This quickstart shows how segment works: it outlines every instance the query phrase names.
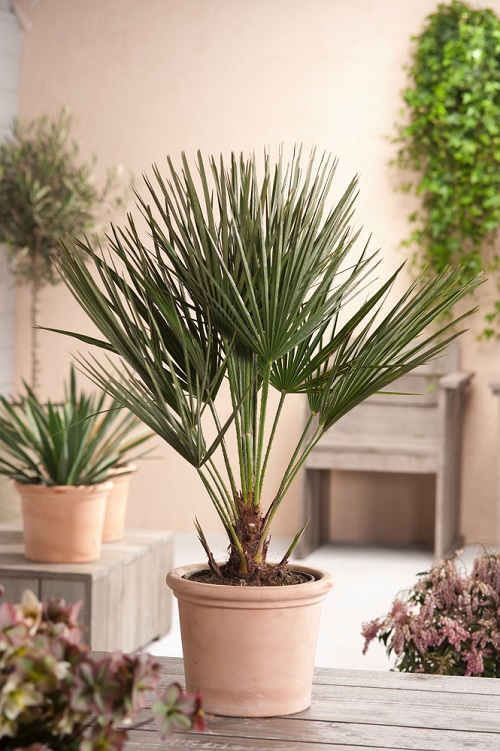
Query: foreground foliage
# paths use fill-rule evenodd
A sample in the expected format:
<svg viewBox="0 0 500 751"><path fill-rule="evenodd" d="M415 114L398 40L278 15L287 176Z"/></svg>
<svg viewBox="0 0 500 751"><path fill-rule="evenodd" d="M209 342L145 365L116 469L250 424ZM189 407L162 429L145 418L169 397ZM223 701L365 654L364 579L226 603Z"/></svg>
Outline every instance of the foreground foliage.
<svg viewBox="0 0 500 751"><path fill-rule="evenodd" d="M395 668L401 671L500 678L500 555L484 554L475 559L471 573L467 574L459 569L456 559L442 561L420 576L416 585L396 598L389 613L385 616L364 624L365 652L373 639L377 639L386 646L388 655L394 654L396 658Z"/></svg>
<svg viewBox="0 0 500 751"><path fill-rule="evenodd" d="M91 659L88 646L81 643L81 628L76 620L81 604L67 606L64 600L53 599L41 604L32 592L26 591L20 604L4 602L0 605L0 749L7 751L19 749L62 751L122 751L127 738L125 725L133 719L152 691L158 687L159 665L147 654L111 654L95 661ZM185 694L178 684L172 684L154 698L152 707L161 737L166 739L174 730L205 729L200 695Z"/></svg>
<svg viewBox="0 0 500 751"><path fill-rule="evenodd" d="M142 240L132 215L124 228L111 227L107 251L79 241L63 244L58 265L63 279L102 334L101 340L73 332L80 339L122 359L79 358L94 381L140 418L196 469L229 537L229 561L222 567L215 562L199 524L197 529L215 577L235 578L249 584L264 580L269 572L266 559L272 521L308 454L330 426L360 402L423 362L435 357L458 332L448 324L430 333L428 326L476 285L477 279L463 285L459 271L447 270L429 283L416 282L396 301L390 296L398 271L377 286L371 278L377 264L376 255L355 246L360 233L351 231L357 186L355 179L332 206L332 190L336 163L327 157L317 161L313 155L303 164L299 153L287 164L281 155L274 165L266 153L260 178L256 159L233 154L228 162L198 155L195 175L184 155L178 171L169 158L166 178L154 167L154 182L146 178L148 198L138 197L138 205L147 228ZM297 393L303 395L309 416L282 468L281 480L272 497L265 495L264 483L286 400ZM300 535L300 530L280 564L284 565ZM237 461L230 455L235 446Z"/></svg>

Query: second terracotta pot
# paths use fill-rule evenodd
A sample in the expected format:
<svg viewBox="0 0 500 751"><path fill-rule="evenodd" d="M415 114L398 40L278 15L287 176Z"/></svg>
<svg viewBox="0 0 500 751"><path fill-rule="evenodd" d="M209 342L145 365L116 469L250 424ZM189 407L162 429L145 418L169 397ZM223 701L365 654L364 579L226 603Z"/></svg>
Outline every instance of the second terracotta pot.
<svg viewBox="0 0 500 751"><path fill-rule="evenodd" d="M194 571L207 567L203 564L180 567L167 574L167 582L178 600L186 685L188 691L201 690L206 712L231 716L256 717L293 714L307 708L310 703L315 653L322 602L333 583L330 573L294 564L293 569L313 575L315 580L298 585L265 587L224 586L200 583L188 579Z"/></svg>
<svg viewBox="0 0 500 751"><path fill-rule="evenodd" d="M133 474L136 470L136 465L129 465L126 471L113 473L112 480L112 487L107 498L106 503L102 538L103 542L111 542L119 540L123 538L124 534L130 482Z"/></svg>
<svg viewBox="0 0 500 751"><path fill-rule="evenodd" d="M106 498L111 488L110 482L86 486L47 486L23 484L16 481L15 485L21 499L25 553L29 560L46 563L82 563L97 560L100 556Z"/></svg>

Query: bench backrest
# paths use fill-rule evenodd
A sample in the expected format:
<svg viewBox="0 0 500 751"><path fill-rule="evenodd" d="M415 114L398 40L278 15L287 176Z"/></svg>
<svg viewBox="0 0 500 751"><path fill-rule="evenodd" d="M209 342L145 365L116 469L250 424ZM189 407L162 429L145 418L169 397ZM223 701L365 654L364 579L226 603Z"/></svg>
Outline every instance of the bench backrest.
<svg viewBox="0 0 500 751"><path fill-rule="evenodd" d="M432 436L437 435L439 422L438 413L438 382L441 377L459 369L459 356L458 347L451 345L445 354L426 364L417 368L391 384L386 390L367 399L334 424L322 439L322 445L328 444L328 437L340 433L355 435Z"/></svg>

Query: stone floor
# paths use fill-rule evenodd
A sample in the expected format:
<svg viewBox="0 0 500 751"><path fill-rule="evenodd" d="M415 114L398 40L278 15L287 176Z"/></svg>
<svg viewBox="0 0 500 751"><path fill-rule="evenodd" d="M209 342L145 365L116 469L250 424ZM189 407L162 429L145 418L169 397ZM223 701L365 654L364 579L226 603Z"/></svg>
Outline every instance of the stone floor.
<svg viewBox="0 0 500 751"><path fill-rule="evenodd" d="M324 602L316 656L316 666L374 670L387 670L392 666L381 644L373 642L367 654L362 655L363 641L360 633L363 622L385 614L398 591L412 585L418 573L427 570L434 560L431 551L357 545L331 544L321 547L301 562L327 570L334 575L334 586ZM174 548L174 566L203 561L203 553L195 534L176 532ZM156 655L181 656L181 643L176 606L171 631L167 636L149 646L148 651ZM224 538L220 535L208 535L214 554L224 557ZM277 561L286 548L287 540L277 538L271 543ZM466 564L470 563L479 548L470 546L462 556Z"/></svg>

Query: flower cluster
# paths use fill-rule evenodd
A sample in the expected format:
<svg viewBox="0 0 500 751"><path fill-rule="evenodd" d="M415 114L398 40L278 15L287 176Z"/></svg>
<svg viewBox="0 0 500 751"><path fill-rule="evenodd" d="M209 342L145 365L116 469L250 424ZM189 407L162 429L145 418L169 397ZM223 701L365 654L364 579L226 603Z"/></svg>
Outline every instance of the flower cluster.
<svg viewBox="0 0 500 751"><path fill-rule="evenodd" d="M441 561L428 572L421 574L415 586L398 596L386 616L364 624L362 632L365 639L364 654L372 640L376 638L385 645L388 655L396 655L395 666L399 671L471 676L500 677L500 555L486 553L475 558L470 574L460 570L455 559Z"/></svg>
<svg viewBox="0 0 500 751"><path fill-rule="evenodd" d="M125 725L129 724L146 702L149 693L158 686L160 665L145 653L130 654L114 653L97 660L91 659L88 646L81 642L81 628L76 619L81 605L68 605L62 600L54 599L42 604L32 592L26 591L19 605L7 601L0 604L0 749L8 751L27 749L34 751L49 748L53 751L120 751L124 746L127 736ZM187 694L175 682L153 701L152 708L161 737L165 738L176 730L204 729L204 719L200 696Z"/></svg>

